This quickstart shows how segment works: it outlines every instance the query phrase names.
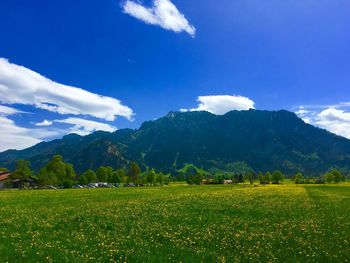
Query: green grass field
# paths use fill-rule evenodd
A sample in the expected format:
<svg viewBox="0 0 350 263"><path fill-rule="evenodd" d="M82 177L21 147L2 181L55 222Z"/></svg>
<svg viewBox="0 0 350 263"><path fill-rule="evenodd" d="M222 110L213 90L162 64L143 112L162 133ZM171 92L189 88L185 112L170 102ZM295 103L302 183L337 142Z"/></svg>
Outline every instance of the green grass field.
<svg viewBox="0 0 350 263"><path fill-rule="evenodd" d="M176 185L163 187L145 188L88 189L64 190L10 191L0 192L0 262L7 262L247 262L350 262L350 185L298 186L289 184L281 186L198 186Z"/></svg>

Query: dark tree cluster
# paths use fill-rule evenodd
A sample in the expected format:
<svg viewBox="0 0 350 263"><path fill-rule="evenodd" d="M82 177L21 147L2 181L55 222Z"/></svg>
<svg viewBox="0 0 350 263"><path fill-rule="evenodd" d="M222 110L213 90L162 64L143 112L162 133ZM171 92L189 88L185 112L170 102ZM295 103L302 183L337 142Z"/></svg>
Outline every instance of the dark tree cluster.
<svg viewBox="0 0 350 263"><path fill-rule="evenodd" d="M296 174L293 178L295 184L326 184L324 183L331 184L335 184L339 183L344 182L346 181L346 177L342 172L335 168L330 168L323 176L319 177L306 177L301 173L300 172Z"/></svg>
<svg viewBox="0 0 350 263"><path fill-rule="evenodd" d="M115 185L147 185L151 186L167 184L170 180L169 176L165 175L161 172L158 172L153 169L148 169L144 172L142 172L139 166L136 162L131 162L128 166L118 169L114 169L109 166L101 166L96 171L89 169L80 174L77 174L74 169L73 165L65 162L62 156L56 154L49 162L36 173L31 170L30 162L23 160L18 160L16 168L11 177L12 180L17 179L24 183L21 188L25 187L25 183L30 178L35 179L38 186L58 186L64 188L71 188L75 185L88 185L94 183L109 183Z"/></svg>

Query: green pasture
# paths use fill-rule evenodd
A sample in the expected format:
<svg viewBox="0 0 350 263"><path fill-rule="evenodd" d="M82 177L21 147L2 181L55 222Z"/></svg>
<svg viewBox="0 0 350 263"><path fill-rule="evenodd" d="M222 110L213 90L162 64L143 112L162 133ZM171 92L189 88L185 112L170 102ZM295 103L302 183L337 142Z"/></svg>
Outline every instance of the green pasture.
<svg viewBox="0 0 350 263"><path fill-rule="evenodd" d="M102 189L91 189L4 191L0 192L0 262L6 262L348 262L350 257L350 185L295 185L291 184L264 186L234 185L192 186L178 184L162 187L149 187Z"/></svg>

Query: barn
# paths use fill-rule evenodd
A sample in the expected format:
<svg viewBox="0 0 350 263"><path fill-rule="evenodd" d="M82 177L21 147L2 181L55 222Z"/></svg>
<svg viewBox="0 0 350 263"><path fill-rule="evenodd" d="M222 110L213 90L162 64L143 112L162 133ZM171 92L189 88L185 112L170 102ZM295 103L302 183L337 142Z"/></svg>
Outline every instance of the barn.
<svg viewBox="0 0 350 263"><path fill-rule="evenodd" d="M13 188L32 188L36 186L37 184L37 179L34 177L30 176L29 178L23 179L15 178L11 178L12 173L11 173L7 171L5 172L0 172L0 189Z"/></svg>
<svg viewBox="0 0 350 263"><path fill-rule="evenodd" d="M1 171L0 174L0 189L2 189L7 188L12 186L11 180L10 176L11 178L11 173L7 171Z"/></svg>

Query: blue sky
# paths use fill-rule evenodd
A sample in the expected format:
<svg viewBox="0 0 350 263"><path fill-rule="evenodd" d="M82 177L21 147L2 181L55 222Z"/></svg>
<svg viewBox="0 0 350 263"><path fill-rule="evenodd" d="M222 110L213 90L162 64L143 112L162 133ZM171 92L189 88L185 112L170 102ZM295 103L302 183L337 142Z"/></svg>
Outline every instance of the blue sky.
<svg viewBox="0 0 350 263"><path fill-rule="evenodd" d="M350 82L350 17L348 13L350 2L337 0L283 0L220 0L216 1L192 0L119 1L115 0L94 1L90 0L60 1L35 0L31 1L2 0L0 6L0 128L7 131L0 136L0 151L10 148L20 149L44 140L60 137L69 132L87 134L99 129L110 131L126 127L137 128L143 121L158 118L173 110L207 110L220 115L230 109L240 110L250 108L274 110L285 109L297 112L305 121L346 137L350 138L349 88Z"/></svg>

